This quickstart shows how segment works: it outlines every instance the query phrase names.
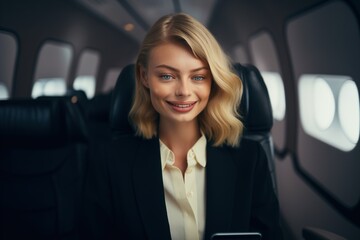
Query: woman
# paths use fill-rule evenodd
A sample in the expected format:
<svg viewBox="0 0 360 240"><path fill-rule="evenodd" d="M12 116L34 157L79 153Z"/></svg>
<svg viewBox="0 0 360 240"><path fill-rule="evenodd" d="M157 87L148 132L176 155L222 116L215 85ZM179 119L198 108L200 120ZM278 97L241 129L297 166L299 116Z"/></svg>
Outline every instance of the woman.
<svg viewBox="0 0 360 240"><path fill-rule="evenodd" d="M241 81L232 71L228 60L215 39L205 27L187 14L175 14L165 16L158 20L146 35L136 62L136 87L133 105L129 115L136 130L135 136L123 136L107 145L94 156L90 166L84 197L82 231L85 238L106 239L209 239L216 232L243 232L256 231L261 233L264 239L282 239L278 216L278 203L273 191L264 152L258 144L241 138L243 126L237 113L242 91Z"/></svg>

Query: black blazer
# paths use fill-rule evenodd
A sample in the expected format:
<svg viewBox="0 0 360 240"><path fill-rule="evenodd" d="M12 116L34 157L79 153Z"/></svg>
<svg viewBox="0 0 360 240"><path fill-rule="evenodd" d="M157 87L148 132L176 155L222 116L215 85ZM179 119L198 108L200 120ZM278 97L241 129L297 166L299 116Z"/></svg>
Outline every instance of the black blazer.
<svg viewBox="0 0 360 240"><path fill-rule="evenodd" d="M80 229L81 236L86 239L171 239L166 209L162 178L159 142L158 138L147 140L132 136L125 136L115 141L93 147L94 152L92 153L84 190ZM211 235L217 232L240 232L257 231L262 233L264 239L282 239L279 221L279 212L277 199L274 193L264 152L258 143L248 140L242 140L239 148L224 147L213 147L209 141L207 147L206 186L206 206L205 239L210 239Z"/></svg>

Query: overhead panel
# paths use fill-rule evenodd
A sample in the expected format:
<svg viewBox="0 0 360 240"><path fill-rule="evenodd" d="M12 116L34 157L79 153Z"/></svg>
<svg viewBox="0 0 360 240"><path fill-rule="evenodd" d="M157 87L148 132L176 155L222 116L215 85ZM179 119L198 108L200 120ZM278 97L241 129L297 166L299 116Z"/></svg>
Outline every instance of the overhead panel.
<svg viewBox="0 0 360 240"><path fill-rule="evenodd" d="M191 15L201 22L205 25L207 25L214 7L217 1L218 0L179 0L180 4L180 7L182 11Z"/></svg>
<svg viewBox="0 0 360 240"><path fill-rule="evenodd" d="M121 5L117 0L75 0L85 7L94 13L110 23L115 26L123 32L129 35L138 42L142 41L145 35L145 31Z"/></svg>
<svg viewBox="0 0 360 240"><path fill-rule="evenodd" d="M150 26L154 24L156 20L157 20L162 16L171 13L175 12L175 7L174 9L173 1L169 0L146 0L148 1L140 0L128 0L128 2L137 12L148 24L148 26Z"/></svg>
<svg viewBox="0 0 360 240"><path fill-rule="evenodd" d="M83 6L116 27L123 32L129 35L138 42L142 42L148 28L154 24L157 19L164 15L175 12L184 12L193 16L205 25L207 25L214 7L217 1L218 0L136 0L74 0Z"/></svg>

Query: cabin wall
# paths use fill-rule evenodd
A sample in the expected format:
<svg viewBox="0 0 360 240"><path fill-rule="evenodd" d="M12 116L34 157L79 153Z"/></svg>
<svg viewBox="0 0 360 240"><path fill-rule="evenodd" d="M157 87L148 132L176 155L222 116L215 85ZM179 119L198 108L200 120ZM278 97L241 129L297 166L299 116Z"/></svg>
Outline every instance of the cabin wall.
<svg viewBox="0 0 360 240"><path fill-rule="evenodd" d="M35 1L19 0L2 0L1 5L6 7L0 7L0 29L14 33L17 37L19 47L16 68L13 85L12 97L30 97L35 72L38 52L43 43L48 40L54 40L71 44L74 50L74 56L71 63L78 63L81 52L85 49L91 49L100 52L101 64L97 76L98 80L97 83L101 83L105 76L107 70L111 68L121 68L130 62L134 59L138 49L138 43L117 29L111 26L96 16L90 13L74 2L69 0L39 0ZM72 64L71 66L68 83L71 86L76 74L77 64ZM102 85L97 85L98 90Z"/></svg>
<svg viewBox="0 0 360 240"><path fill-rule="evenodd" d="M284 83L286 102L286 114L284 120L280 121L275 120L272 132L275 144L278 148L276 156L276 170L278 186L278 194L286 232L286 239L302 239L302 229L306 226L318 227L338 234L348 239L360 239L359 217L357 224L345 216L347 213L336 208L333 202L342 203L342 206L348 210L355 206L354 202L359 202L359 179L356 175L360 168L359 158L360 154L359 143L352 151L344 151L336 149L306 134L301 124L299 104L298 87L299 69L314 73L342 75L350 75L360 90L360 70L356 66L360 52L356 42L359 37L359 28L353 33L355 43L344 47L343 51L338 52L334 51L324 52L322 45L317 48L318 54L309 59L305 56L310 52L304 52L298 62L293 62L287 36L287 23L294 17L327 4L338 2L345 3L355 17L359 27L360 3L354 0L348 1L297 0L293 1L267 1L263 0L245 1L228 0L218 2L209 25L209 28L222 45L225 51L231 55L238 43L243 46L248 57L248 62L241 62L254 64L250 49L250 40L260 32L265 31L269 33L274 42L280 67L280 73ZM338 195L331 191L331 187L353 199L358 199L348 204L342 202ZM321 195L318 187L327 192L329 196ZM333 43L332 38L327 41L322 41L323 45ZM338 19L335 13L331 18ZM302 41L301 35L297 41ZM349 54L349 47L353 52ZM309 38L304 37L304 41Z"/></svg>
<svg viewBox="0 0 360 240"><path fill-rule="evenodd" d="M274 1L267 1L263 0L245 1L227 0L229 1L218 1L209 24L209 28L226 52L230 55L237 44L240 44L244 46L249 59L249 63L253 63L251 57L249 50L249 40L259 32L264 31L268 32L273 38L281 67L281 73L286 91L286 115L285 124L275 122L274 127L276 130L274 138L284 138L277 135L286 133L289 136L296 136L296 127L298 124L298 114L297 87L295 83L293 68L289 53L288 43L286 36L286 24L291 17L298 15L307 10L333 1L316 0ZM348 5L356 15L359 23L360 21L360 2L355 0L341 1ZM295 150L296 142L292 137L281 141L286 143L286 147Z"/></svg>

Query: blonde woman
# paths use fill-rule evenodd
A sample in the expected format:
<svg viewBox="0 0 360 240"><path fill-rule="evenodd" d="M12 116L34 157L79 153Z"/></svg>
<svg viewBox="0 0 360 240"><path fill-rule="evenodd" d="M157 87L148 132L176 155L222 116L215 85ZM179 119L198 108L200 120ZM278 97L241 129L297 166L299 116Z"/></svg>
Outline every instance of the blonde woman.
<svg viewBox="0 0 360 240"><path fill-rule="evenodd" d="M172 14L160 18L149 31L142 44L136 63L136 86L134 100L129 116L136 130L135 136L124 136L108 145L101 153L99 157L94 157L89 170L89 175L85 190L82 233L88 239L209 239L216 232L260 232L264 239L282 239L278 216L278 203L273 191L264 152L258 144L241 138L243 126L237 111L242 93L241 81L232 70L229 62L218 43L205 27L189 15L183 14Z"/></svg>

